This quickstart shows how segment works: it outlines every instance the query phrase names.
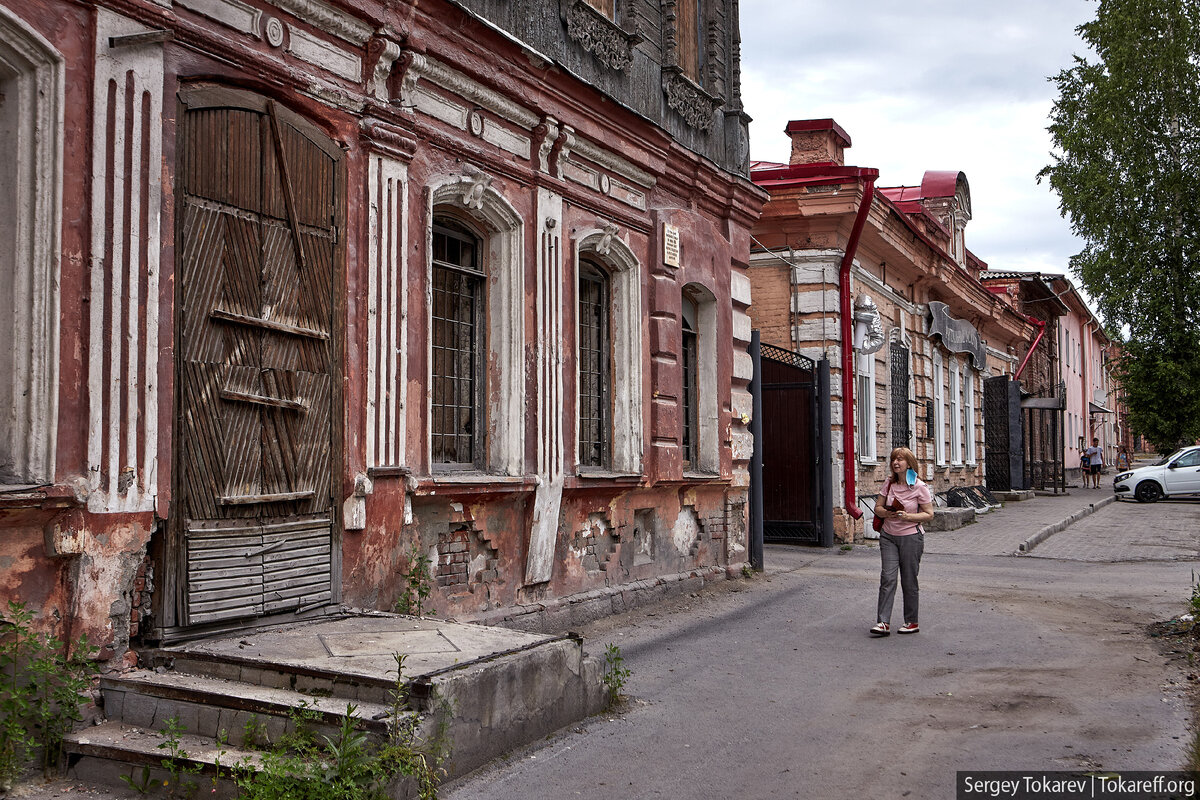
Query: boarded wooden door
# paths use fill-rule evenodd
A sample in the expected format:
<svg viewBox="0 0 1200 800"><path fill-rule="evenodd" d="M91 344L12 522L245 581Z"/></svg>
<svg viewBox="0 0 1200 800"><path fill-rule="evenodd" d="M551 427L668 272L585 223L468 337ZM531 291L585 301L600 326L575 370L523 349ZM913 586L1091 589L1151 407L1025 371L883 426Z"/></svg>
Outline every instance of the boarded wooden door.
<svg viewBox="0 0 1200 800"><path fill-rule="evenodd" d="M258 95L221 88L191 88L181 93L177 192L179 285L175 527L173 532L177 625L193 626L315 610L338 599L340 551L333 497L338 379L334 292L345 191L340 148L309 123Z"/></svg>

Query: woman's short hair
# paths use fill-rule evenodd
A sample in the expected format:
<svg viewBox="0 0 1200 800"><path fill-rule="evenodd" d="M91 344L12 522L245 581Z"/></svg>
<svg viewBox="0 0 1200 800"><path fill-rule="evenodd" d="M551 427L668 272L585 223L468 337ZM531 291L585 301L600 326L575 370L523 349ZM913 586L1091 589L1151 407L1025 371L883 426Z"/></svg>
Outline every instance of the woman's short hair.
<svg viewBox="0 0 1200 800"><path fill-rule="evenodd" d="M888 467L890 472L892 462L898 457L904 459L910 469L918 472L918 461L913 451L906 447L896 447L891 451L888 461Z"/></svg>

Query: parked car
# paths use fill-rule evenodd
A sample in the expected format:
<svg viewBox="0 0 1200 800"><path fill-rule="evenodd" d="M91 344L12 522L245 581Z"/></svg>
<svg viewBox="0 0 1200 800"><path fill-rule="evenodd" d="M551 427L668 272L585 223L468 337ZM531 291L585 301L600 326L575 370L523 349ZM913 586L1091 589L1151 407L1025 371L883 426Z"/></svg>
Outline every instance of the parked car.
<svg viewBox="0 0 1200 800"><path fill-rule="evenodd" d="M1114 490L1118 499L1134 498L1140 502L1154 502L1165 497L1200 496L1200 446L1189 446L1178 450L1155 464L1117 473L1114 479Z"/></svg>

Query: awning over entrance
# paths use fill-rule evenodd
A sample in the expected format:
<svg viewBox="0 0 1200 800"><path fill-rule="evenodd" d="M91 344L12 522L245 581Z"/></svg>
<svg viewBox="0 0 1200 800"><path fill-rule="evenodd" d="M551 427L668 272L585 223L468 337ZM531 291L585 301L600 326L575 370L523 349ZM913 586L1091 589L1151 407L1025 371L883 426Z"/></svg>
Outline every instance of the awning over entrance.
<svg viewBox="0 0 1200 800"><path fill-rule="evenodd" d="M1093 402L1089 402L1089 414L1104 414L1113 413L1111 409L1106 408Z"/></svg>

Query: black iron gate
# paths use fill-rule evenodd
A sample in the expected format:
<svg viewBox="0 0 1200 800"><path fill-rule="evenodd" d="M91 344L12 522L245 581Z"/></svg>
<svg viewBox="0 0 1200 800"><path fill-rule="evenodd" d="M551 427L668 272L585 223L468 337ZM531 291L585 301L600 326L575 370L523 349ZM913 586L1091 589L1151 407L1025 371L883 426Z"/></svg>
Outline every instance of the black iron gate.
<svg viewBox="0 0 1200 800"><path fill-rule="evenodd" d="M1024 442L1025 488L1052 491L1065 490L1064 437L1063 427L1065 408L1065 385L1060 383L1056 397L1029 397L1022 400L1022 423Z"/></svg>
<svg viewBox="0 0 1200 800"><path fill-rule="evenodd" d="M989 490L1004 491L1025 489L1025 474L1023 466L1024 454L1019 384L1006 375L984 379L984 429L986 446L985 457L985 479Z"/></svg>
<svg viewBox="0 0 1200 800"><path fill-rule="evenodd" d="M762 405L760 446L762 454L763 530L765 542L825 544L833 532L825 532L821 504L831 477L828 461L819 454L828 452L828 431L822 431L819 422L819 403L822 399L819 367L827 362L818 362L796 353L765 344L761 348L760 368Z"/></svg>

